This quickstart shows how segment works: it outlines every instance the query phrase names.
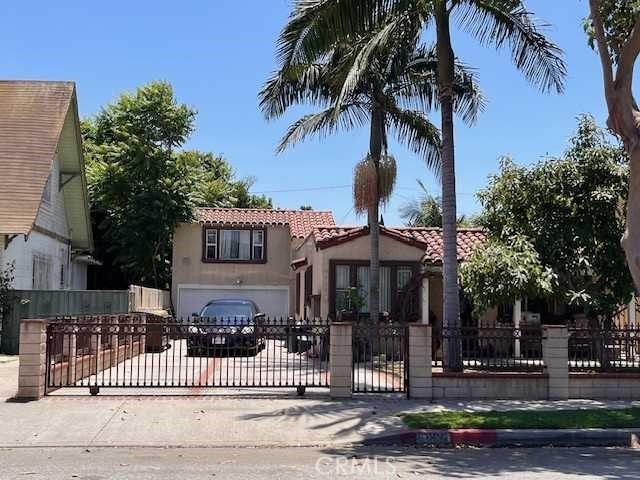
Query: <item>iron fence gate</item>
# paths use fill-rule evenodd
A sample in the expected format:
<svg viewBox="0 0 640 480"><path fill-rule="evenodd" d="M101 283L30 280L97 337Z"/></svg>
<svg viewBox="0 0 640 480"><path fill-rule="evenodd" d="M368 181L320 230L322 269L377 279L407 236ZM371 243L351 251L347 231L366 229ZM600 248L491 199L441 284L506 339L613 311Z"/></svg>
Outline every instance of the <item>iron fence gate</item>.
<svg viewBox="0 0 640 480"><path fill-rule="evenodd" d="M89 388L93 395L101 388L164 388L173 387L195 389L223 387L293 387L303 394L306 387L329 387L329 322L316 320L269 319L265 318L249 321L242 319L191 318L187 321L130 316L105 316L76 319L59 319L48 326L46 383L48 392L60 388Z"/></svg>
<svg viewBox="0 0 640 480"><path fill-rule="evenodd" d="M352 387L354 393L390 393L397 392L406 393L408 389L408 327L406 323L392 322L379 324L375 326L365 322L353 323L352 332L353 366L352 371L353 382Z"/></svg>

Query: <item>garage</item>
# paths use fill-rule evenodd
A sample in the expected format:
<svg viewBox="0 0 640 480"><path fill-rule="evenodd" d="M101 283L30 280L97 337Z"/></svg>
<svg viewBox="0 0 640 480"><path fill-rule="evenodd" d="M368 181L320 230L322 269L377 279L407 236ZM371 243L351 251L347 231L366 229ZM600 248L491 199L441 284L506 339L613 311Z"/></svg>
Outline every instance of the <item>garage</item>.
<svg viewBox="0 0 640 480"><path fill-rule="evenodd" d="M246 299L255 302L261 311L271 318L287 317L289 313L289 288L276 286L272 287L260 286L227 287L211 286L189 286L178 286L177 311L179 317L185 318L200 311L209 301L219 299Z"/></svg>

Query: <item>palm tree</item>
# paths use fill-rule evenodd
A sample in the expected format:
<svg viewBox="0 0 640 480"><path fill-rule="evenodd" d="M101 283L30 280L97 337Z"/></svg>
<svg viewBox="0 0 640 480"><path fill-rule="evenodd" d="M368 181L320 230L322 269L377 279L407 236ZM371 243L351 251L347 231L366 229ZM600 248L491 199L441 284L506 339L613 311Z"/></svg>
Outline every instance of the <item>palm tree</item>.
<svg viewBox="0 0 640 480"><path fill-rule="evenodd" d="M420 28L407 16L399 27L391 29L384 26L366 35L358 35L345 42L338 42L315 55L306 55L302 61L288 60L267 83L260 94L261 108L268 119L279 117L292 105L313 103L323 108L320 112L307 115L295 122L286 133L278 148L278 152L310 135L324 135L333 133L340 129L348 130L369 124L370 136L368 155L356 165L354 183L354 201L356 212L367 212L371 246L369 281L369 307L371 324L375 326L379 313L379 206L389 200L395 181L396 161L388 152L388 130L392 131L400 142L422 157L431 169L438 171L440 164L440 138L438 130L418 108L428 112L434 105L438 96L435 51L418 44ZM461 65L455 65L456 108L471 120L483 106L483 99L475 85L471 74ZM366 57L366 67L354 78L348 74ZM370 49L372 38L387 40Z"/></svg>
<svg viewBox="0 0 640 480"><path fill-rule="evenodd" d="M339 98L346 98L358 78L366 71L375 51L383 47L395 30L400 29L408 17L425 28L435 23L436 43L438 98L441 117L442 144L441 151L441 172L443 216L443 326L453 328L460 327L460 310L457 277L456 216L454 127L453 116L457 100L455 94L455 56L452 45L451 32L452 15L459 27L474 36L479 43L501 49L505 47L511 50L513 62L526 78L544 91L562 92L566 73L561 50L548 40L541 31L542 27L527 9L523 0L351 0L347 2L339 0L297 0L291 17L281 36L279 55L281 69L294 62L302 62L325 52L332 45L366 32L377 31L358 54L359 61L355 62L348 74ZM447 341L444 346L444 364L447 371L459 371L463 368L459 342Z"/></svg>
<svg viewBox="0 0 640 480"><path fill-rule="evenodd" d="M421 196L410 201L400 208L400 215L404 220L406 225L410 227L442 227L442 201L440 197L432 195L427 189L421 180L416 180L423 193ZM467 227L465 228L478 226L482 223L480 215L467 215L463 214L457 217L457 227Z"/></svg>

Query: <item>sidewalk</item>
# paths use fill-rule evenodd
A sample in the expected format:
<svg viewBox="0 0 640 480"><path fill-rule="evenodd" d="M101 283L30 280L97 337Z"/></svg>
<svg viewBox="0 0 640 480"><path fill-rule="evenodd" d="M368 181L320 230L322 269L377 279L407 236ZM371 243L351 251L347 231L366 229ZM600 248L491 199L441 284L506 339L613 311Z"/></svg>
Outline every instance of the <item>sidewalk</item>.
<svg viewBox="0 0 640 480"><path fill-rule="evenodd" d="M584 408L606 407L621 408L631 406L630 402L571 401L567 402L530 402L514 401L429 403L406 399L402 396L365 395L346 401L331 401L326 390L308 390L306 397L296 397L294 389L214 390L213 395L171 396L163 389L158 396L123 396L121 390L115 390L116 395L108 395L106 388L95 398L87 394L50 396L38 401L26 403L6 402L16 390L17 361L0 362L0 422L4 432L0 439L0 447L37 446L132 446L223 447L246 446L331 446L362 443L384 436L405 434L409 431L397 415L401 412L450 409L486 410Z"/></svg>

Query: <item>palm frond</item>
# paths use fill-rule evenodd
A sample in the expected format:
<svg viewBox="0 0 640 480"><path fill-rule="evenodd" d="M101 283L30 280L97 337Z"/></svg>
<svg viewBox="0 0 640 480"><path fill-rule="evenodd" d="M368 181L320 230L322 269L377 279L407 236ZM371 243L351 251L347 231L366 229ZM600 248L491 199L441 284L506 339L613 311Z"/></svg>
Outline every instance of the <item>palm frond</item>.
<svg viewBox="0 0 640 480"><path fill-rule="evenodd" d="M293 65L276 72L269 78L259 94L259 107L267 119L279 118L292 105L309 103L314 104L327 105L331 102L332 94L330 81L331 75L326 64L311 64L307 65Z"/></svg>
<svg viewBox="0 0 640 480"><path fill-rule="evenodd" d="M333 133L341 128L347 130L363 126L369 118L367 109L358 103L351 103L342 105L337 118L333 107L328 108L320 112L306 115L295 122L291 125L281 140L276 151L280 153L289 147L294 145L305 138L313 135L326 136Z"/></svg>
<svg viewBox="0 0 640 480"><path fill-rule="evenodd" d="M498 49L506 46L510 48L513 62L529 81L539 86L542 91L554 90L559 93L563 92L567 73L562 50L546 38L541 31L546 25L539 22L525 8L521 0L460 0L459 4L460 12L458 17L462 27L477 38L479 42L485 45L495 45Z"/></svg>
<svg viewBox="0 0 640 480"><path fill-rule="evenodd" d="M391 92L403 107L428 112L437 107L439 102L439 91L437 73L437 55L433 46L428 48L420 45L415 51L404 73L397 78L397 84L392 86ZM455 95L454 102L454 108L466 124L474 124L478 115L486 108L486 100L482 93L476 80L477 76L474 69L456 59L455 67L454 90Z"/></svg>
<svg viewBox="0 0 640 480"><path fill-rule="evenodd" d="M281 68L297 63L313 63L322 55L330 50L336 43L351 39L356 35L366 31L378 24L398 4L409 0L295 0L289 20L279 36L277 54L277 59Z"/></svg>
<svg viewBox="0 0 640 480"><path fill-rule="evenodd" d="M355 56L345 78L340 92L335 102L336 112L340 106L348 96L352 95L360 82L368 73L371 73L371 63L377 51L381 48L388 47L388 43L392 38L401 21L396 19L390 21L368 39Z"/></svg>
<svg viewBox="0 0 640 480"><path fill-rule="evenodd" d="M403 109L394 104L387 104L387 117L392 128L399 142L407 145L410 150L422 157L429 168L438 176L441 168L441 159L440 155L441 143L440 133L437 127L431 123L428 119L422 112Z"/></svg>

